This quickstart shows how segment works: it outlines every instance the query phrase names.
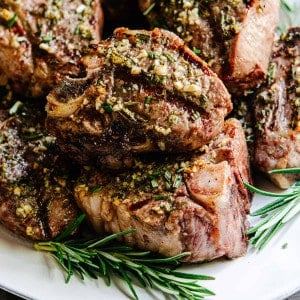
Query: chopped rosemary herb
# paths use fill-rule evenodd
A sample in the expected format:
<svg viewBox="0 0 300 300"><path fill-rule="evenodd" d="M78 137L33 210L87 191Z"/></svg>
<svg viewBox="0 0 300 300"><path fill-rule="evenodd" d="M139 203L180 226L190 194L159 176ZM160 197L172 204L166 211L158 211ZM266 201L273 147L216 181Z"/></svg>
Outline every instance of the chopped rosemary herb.
<svg viewBox="0 0 300 300"><path fill-rule="evenodd" d="M6 24L7 27L10 28L15 24L17 17L17 13L14 13L14 15L12 17Z"/></svg>
<svg viewBox="0 0 300 300"><path fill-rule="evenodd" d="M144 43L149 42L150 38L150 35L145 34L141 33L137 33L136 36L137 42L139 42Z"/></svg>
<svg viewBox="0 0 300 300"><path fill-rule="evenodd" d="M191 119L194 121L195 121L200 118L200 113L197 111L195 112L191 115Z"/></svg>
<svg viewBox="0 0 300 300"><path fill-rule="evenodd" d="M268 84L271 84L273 81L275 77L277 68L275 63L271 63L268 68L267 78Z"/></svg>
<svg viewBox="0 0 300 300"><path fill-rule="evenodd" d="M193 47L192 51L197 55L200 55L201 54L201 50L194 47Z"/></svg>
<svg viewBox="0 0 300 300"><path fill-rule="evenodd" d="M46 36L42 37L42 42L45 43L50 43L53 39L53 37L52 33L48 33Z"/></svg>
<svg viewBox="0 0 300 300"><path fill-rule="evenodd" d="M169 182L171 181L172 177L171 173L169 172L171 171L166 170L164 174L164 178Z"/></svg>
<svg viewBox="0 0 300 300"><path fill-rule="evenodd" d="M152 100L152 97L150 96L146 96L145 99L145 104L150 104Z"/></svg>
<svg viewBox="0 0 300 300"><path fill-rule="evenodd" d="M92 194L97 192L101 190L103 187L102 185L98 185L94 186L92 189L91 187L90 193Z"/></svg>
<svg viewBox="0 0 300 300"><path fill-rule="evenodd" d="M21 101L16 101L13 105L9 110L9 114L12 115L16 114L17 113L19 109L23 104Z"/></svg>
<svg viewBox="0 0 300 300"><path fill-rule="evenodd" d="M159 186L158 181L154 178L152 179L151 180L151 185L153 188L157 188Z"/></svg>
<svg viewBox="0 0 300 300"><path fill-rule="evenodd" d="M111 105L103 105L103 108L106 113L112 113L113 111L113 109Z"/></svg>
<svg viewBox="0 0 300 300"><path fill-rule="evenodd" d="M178 174L176 174L173 182L173 188L179 188L181 186L182 182L182 175Z"/></svg>
<svg viewBox="0 0 300 300"><path fill-rule="evenodd" d="M156 54L154 52L150 51L149 53L148 51L148 58L153 59L157 58L156 57Z"/></svg>
<svg viewBox="0 0 300 300"><path fill-rule="evenodd" d="M169 62L175 62L176 61L169 53L163 52L162 55L166 57Z"/></svg>
<svg viewBox="0 0 300 300"><path fill-rule="evenodd" d="M201 100L200 98L201 104L202 105L203 105L207 103L208 101L208 97L205 95L201 95Z"/></svg>

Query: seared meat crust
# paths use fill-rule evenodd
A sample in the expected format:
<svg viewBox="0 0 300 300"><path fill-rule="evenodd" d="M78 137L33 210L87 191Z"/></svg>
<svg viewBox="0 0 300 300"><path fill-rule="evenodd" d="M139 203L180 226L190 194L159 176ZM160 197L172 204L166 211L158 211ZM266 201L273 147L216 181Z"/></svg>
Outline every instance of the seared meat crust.
<svg viewBox="0 0 300 300"><path fill-rule="evenodd" d="M222 133L208 145L204 147L197 153L174 158L142 160L136 161L134 169L120 174L111 174L97 171L93 169L86 171L75 187L75 196L78 204L87 215L95 229L99 233L107 232L114 233L131 228L137 229L135 233L124 237L125 242L141 248L158 252L166 256L171 256L186 251L190 251L191 255L184 259L189 262L196 262L214 259L223 256L233 258L245 254L247 246L246 230L249 226L245 216L249 212L250 196L242 181L250 182L248 153L242 128L238 120L230 119L225 124Z"/></svg>
<svg viewBox="0 0 300 300"><path fill-rule="evenodd" d="M89 3L81 0L60 0L56 1L48 0L35 0L31 1L23 0L18 1L6 0L0 0L0 85L9 84L15 92L25 95L36 97L45 96L53 86L57 84L66 75L74 76L80 74L79 60L90 43L99 41L102 30L103 22L102 10L99 1L93 0Z"/></svg>
<svg viewBox="0 0 300 300"><path fill-rule="evenodd" d="M17 102L18 110L0 110L0 223L16 234L32 240L44 240L53 239L67 227L77 216L79 212L72 191L72 171L68 165L65 158L61 156L55 143L55 138L46 133L44 126L45 115L39 105L32 107Z"/></svg>
<svg viewBox="0 0 300 300"><path fill-rule="evenodd" d="M300 167L300 28L291 28L289 32L276 43L272 58L269 67L269 74L267 82L259 91L254 102L255 112L255 119L256 125L254 153L254 164L262 171L268 174L274 183L281 188L288 188L293 181L300 176L296 174L292 175L276 174L270 175L268 171L281 168Z"/></svg>
<svg viewBox="0 0 300 300"><path fill-rule="evenodd" d="M196 51L222 79L231 93L236 94L240 94L249 89L257 87L266 77L268 64L274 37L274 31L278 23L279 7L279 0L271 0L233 1L226 0L218 1L205 0L189 1L176 0L172 1L158 0L139 0L141 9L147 16L151 26L164 26L179 35L192 48L196 48Z"/></svg>
<svg viewBox="0 0 300 300"><path fill-rule="evenodd" d="M85 78L66 79L47 96L47 128L57 139L62 150L81 162L96 161L113 168L119 168L123 161L133 153L164 151L169 153L195 150L208 142L221 131L225 116L231 111L232 105L229 94L220 79L173 33L159 29L148 31L121 28L116 30L112 38L101 42L82 60L88 70Z"/></svg>

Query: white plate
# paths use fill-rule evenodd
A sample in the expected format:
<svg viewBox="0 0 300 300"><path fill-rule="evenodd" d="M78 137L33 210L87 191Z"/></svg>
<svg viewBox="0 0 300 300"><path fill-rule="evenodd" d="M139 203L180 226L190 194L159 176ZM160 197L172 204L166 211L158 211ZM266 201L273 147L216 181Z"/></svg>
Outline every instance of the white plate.
<svg viewBox="0 0 300 300"><path fill-rule="evenodd" d="M300 217L284 228L264 250L258 253L251 248L245 257L233 260L221 260L204 264L185 266L182 270L190 272L214 276L216 280L200 282L205 286L213 290L217 295L209 299L216 300L268 300L283 299L300 289ZM91 299L128 299L130 294L125 285L118 281L108 288L101 279L81 281L74 276L69 284L64 284L64 273L52 258L47 254L34 251L31 244L22 241L13 236L5 230L0 228L0 287L26 298L44 300L63 300L70 299L74 300ZM140 299L164 299L161 293L148 292L142 289L137 288ZM254 200L255 207L263 205L268 199L257 195ZM287 243L287 248L281 247Z"/></svg>
<svg viewBox="0 0 300 300"><path fill-rule="evenodd" d="M284 228L270 243L262 252L258 253L250 249L245 257L234 260L219 260L214 262L198 265L187 266L182 269L185 271L214 276L215 281L203 281L202 284L215 292L216 296L211 297L212 300L268 300L283 299L300 289L300 217ZM114 282L111 287L107 287L102 280L89 280L81 281L74 276L69 284L64 284L64 274L53 259L47 254L34 251L30 243L26 243L16 238L0 227L0 287L25 298L43 300L63 300L70 299L74 300L91 299L128 299L131 295L125 285L120 281ZM140 299L163 299L162 294L137 288ZM254 208L262 205L267 201L265 197L255 196L253 204ZM297 21L293 20L293 25L300 24L299 13ZM289 1L299 5L299 0ZM287 248L281 247L287 243Z"/></svg>

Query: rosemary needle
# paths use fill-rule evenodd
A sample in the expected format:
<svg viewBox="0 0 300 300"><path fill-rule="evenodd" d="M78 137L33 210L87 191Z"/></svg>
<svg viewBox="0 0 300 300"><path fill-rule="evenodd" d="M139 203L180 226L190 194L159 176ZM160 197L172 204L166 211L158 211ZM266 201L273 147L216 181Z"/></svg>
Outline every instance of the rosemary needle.
<svg viewBox="0 0 300 300"><path fill-rule="evenodd" d="M186 252L172 257L158 257L148 251L135 250L131 247L116 243L117 238L132 233L136 230L129 230L107 236L101 239L86 240L74 239L61 242L62 238L65 238L69 234L85 219L82 215L74 221L66 231L62 233L58 240L46 242L39 242L34 244L35 250L50 252L55 258L59 264L66 272L66 283L70 281L71 277L76 274L82 279L87 278L97 278L102 277L109 286L111 281L111 274L117 274L126 282L134 298L139 299L133 283L137 282L145 288L155 288L166 294L170 295L177 299L188 299L192 300L203 299L207 296L215 294L213 292L199 285L198 280L211 280L215 278L209 276L193 274L176 271L176 267L180 266L180 259L190 253Z"/></svg>
<svg viewBox="0 0 300 300"><path fill-rule="evenodd" d="M260 223L250 229L247 233L250 237L250 243L256 248L260 250L264 248L266 245L286 223L295 217L300 211L300 181L293 183L288 192L282 194L265 191L255 187L248 183L244 183L249 190L258 194L277 198L249 215L254 216L260 216L264 218ZM293 174L300 173L300 168L290 168L288 169L279 169L271 171L270 173Z"/></svg>

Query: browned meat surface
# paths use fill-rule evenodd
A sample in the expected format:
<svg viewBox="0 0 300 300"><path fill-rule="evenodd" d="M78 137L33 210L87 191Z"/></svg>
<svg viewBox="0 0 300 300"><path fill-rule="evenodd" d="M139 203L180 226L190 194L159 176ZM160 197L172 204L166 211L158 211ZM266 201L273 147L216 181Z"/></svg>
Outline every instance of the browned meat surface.
<svg viewBox="0 0 300 300"><path fill-rule="evenodd" d="M217 1L203 0L199 1L179 0L170 1L158 0L140 0L140 6L142 10L147 16L151 26L165 26L179 35L192 48L196 48L197 52L222 79L230 91L235 94L241 94L246 90L256 87L265 79L274 36L274 30L277 25L279 10L279 0L271 0L233 1L229 0Z"/></svg>
<svg viewBox="0 0 300 300"><path fill-rule="evenodd" d="M151 31L120 29L116 30L112 38L102 42L83 59L87 69L86 78L66 79L47 96L47 128L57 138L62 150L81 162L94 161L118 169L131 153L163 151L170 153L195 150L207 143L221 131L225 116L231 111L232 105L229 94L220 79L173 33L158 29Z"/></svg>
<svg viewBox="0 0 300 300"><path fill-rule="evenodd" d="M55 1L49 0L34 0L30 1L24 0L17 1L9 0L0 0L0 85L10 84L14 91L23 95L27 94L34 97L45 96L53 86L57 84L64 75L76 75L81 72L78 63L82 55L91 43L99 41L102 29L103 19L102 12L99 1L95 0L90 1L76 0Z"/></svg>
<svg viewBox="0 0 300 300"><path fill-rule="evenodd" d="M261 89L257 95L254 103L256 128L254 163L265 173L274 169L294 167L300 167L300 28L292 28L283 38L276 43L272 59L269 66L269 74L267 82ZM282 188L287 188L300 175L289 175L275 174L270 176L274 183Z"/></svg>
<svg viewBox="0 0 300 300"><path fill-rule="evenodd" d="M175 255L185 251L190 251L191 255L185 259L189 262L196 262L215 259L224 256L232 258L246 254L247 240L245 233L248 227L246 216L249 210L250 197L242 181L250 182L248 155L243 131L239 121L230 118L224 125L223 132L209 144L196 153L175 158L165 158L136 161L133 170L118 174L112 174L96 171L92 169L86 172L75 187L75 196L79 205L86 214L97 232L117 232L131 228L137 229L135 233L124 238L127 243L168 256Z"/></svg>
<svg viewBox="0 0 300 300"><path fill-rule="evenodd" d="M33 108L16 101L17 104L10 110L0 110L0 222L11 231L28 239L37 240L46 240L54 238L60 233L77 217L79 210L74 199L72 191L72 173L65 160L58 151L54 138L45 132L44 125L45 116L41 113L42 109L37 106Z"/></svg>

